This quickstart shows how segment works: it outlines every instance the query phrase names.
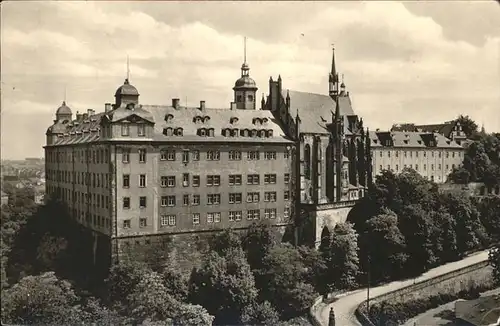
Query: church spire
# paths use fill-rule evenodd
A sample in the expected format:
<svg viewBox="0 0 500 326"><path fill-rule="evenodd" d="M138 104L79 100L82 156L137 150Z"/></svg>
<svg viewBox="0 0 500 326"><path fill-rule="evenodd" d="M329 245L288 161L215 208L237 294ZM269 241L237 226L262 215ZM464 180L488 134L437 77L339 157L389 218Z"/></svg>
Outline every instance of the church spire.
<svg viewBox="0 0 500 326"><path fill-rule="evenodd" d="M332 60L331 71L329 75L329 95L335 99L338 94L339 90L338 82L339 82L338 74L336 69L335 58L335 48L333 44L332 45Z"/></svg>
<svg viewBox="0 0 500 326"><path fill-rule="evenodd" d="M249 76L249 66L247 63L247 48L246 43L247 45L247 39L245 35L244 40L244 61L241 68L241 77Z"/></svg>

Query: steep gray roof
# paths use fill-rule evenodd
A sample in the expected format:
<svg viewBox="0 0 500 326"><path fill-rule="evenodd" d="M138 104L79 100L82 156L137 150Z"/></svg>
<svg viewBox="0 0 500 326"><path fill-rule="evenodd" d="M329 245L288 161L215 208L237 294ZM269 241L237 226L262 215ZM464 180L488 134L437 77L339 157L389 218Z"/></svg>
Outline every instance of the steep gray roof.
<svg viewBox="0 0 500 326"><path fill-rule="evenodd" d="M294 117L298 109L298 111L301 122L300 128L301 132L312 133L329 133L326 129L326 124L332 123L332 114L335 113L336 103L329 95L318 94L289 90L290 100L290 113ZM344 97L339 97L340 114L344 117L344 132L349 135L347 116L355 116L350 98L346 96ZM282 95L285 99L288 91L285 90Z"/></svg>
<svg viewBox="0 0 500 326"><path fill-rule="evenodd" d="M101 119L106 115L112 122L121 120L131 115L135 114L147 120L155 123L153 140L157 141L196 142L218 141L223 142L245 142L286 143L290 142L270 111L266 110L233 110L226 108L208 108L201 110L196 107L183 107L175 108L171 106L153 105L142 105L133 110L121 108L108 112L103 112L95 114L82 121L73 121L67 124L64 135L56 140L55 145L77 144L98 141ZM272 137L225 137L222 132L224 128L243 130L272 131ZM170 127L175 129L182 128L184 136L168 136L164 134L164 129ZM214 129L214 137L199 136L197 132L199 128ZM205 122L195 122L198 117L204 118ZM167 116L171 117L168 121Z"/></svg>
<svg viewBox="0 0 500 326"><path fill-rule="evenodd" d="M434 147L429 145L429 140L436 140L436 148L454 148L461 149L463 147L454 141L447 138L440 134L436 133L415 132L393 131L370 131L369 135L371 142L371 147L376 148L384 147L405 148L421 148ZM393 145L387 145L386 140L391 140Z"/></svg>

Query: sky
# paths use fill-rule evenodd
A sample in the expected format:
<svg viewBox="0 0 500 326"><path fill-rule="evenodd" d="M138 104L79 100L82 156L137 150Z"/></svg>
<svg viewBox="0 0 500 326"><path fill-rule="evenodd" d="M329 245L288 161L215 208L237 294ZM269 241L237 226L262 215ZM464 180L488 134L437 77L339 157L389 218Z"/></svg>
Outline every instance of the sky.
<svg viewBox="0 0 500 326"><path fill-rule="evenodd" d="M1 159L22 159L26 157L42 157L46 129L51 125L56 110L65 98L74 113L92 109L103 112L105 102L114 102L114 92L123 82L127 74L127 55L130 62L130 81L139 91L141 104L170 104L172 98L181 98L181 103L195 106L205 99L207 107L230 107L235 79L240 78L240 68L243 61L243 38L247 36L247 58L251 75L259 86L258 97L268 93L268 77L281 75L284 89L328 94L328 76L331 60L331 44L335 44L337 69L344 77L355 111L370 129L389 129L393 123L410 122L420 124L445 122L462 114L471 116L479 125L484 124L486 131L500 131L500 5L496 1L384 2L199 2L73 2L55 1L37 2L8 1L1 3Z"/></svg>

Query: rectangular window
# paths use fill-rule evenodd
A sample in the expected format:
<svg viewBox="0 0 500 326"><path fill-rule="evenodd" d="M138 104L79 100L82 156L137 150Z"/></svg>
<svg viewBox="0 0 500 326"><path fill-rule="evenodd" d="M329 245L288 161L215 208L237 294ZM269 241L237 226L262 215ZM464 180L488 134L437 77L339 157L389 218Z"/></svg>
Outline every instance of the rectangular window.
<svg viewBox="0 0 500 326"><path fill-rule="evenodd" d="M161 206L167 206L168 200L167 201L167 196L162 196L161 199Z"/></svg>
<svg viewBox="0 0 500 326"><path fill-rule="evenodd" d="M122 163L129 163L130 161L130 149L122 149Z"/></svg>
<svg viewBox="0 0 500 326"><path fill-rule="evenodd" d="M146 198L145 196L141 196L140 198L139 196L139 207L141 208L145 208L146 206Z"/></svg>
<svg viewBox="0 0 500 326"><path fill-rule="evenodd" d="M235 161L236 159L237 161L241 160L241 151L240 151L233 150L229 151L229 160Z"/></svg>
<svg viewBox="0 0 500 326"><path fill-rule="evenodd" d="M285 201L289 201L290 199L290 191L286 190L284 192L284 199Z"/></svg>
<svg viewBox="0 0 500 326"><path fill-rule="evenodd" d="M268 207L266 210L265 208L265 218L268 219L275 219L277 214L277 210L273 208L269 209Z"/></svg>
<svg viewBox="0 0 500 326"><path fill-rule="evenodd" d="M196 225L200 224L200 213L193 213L192 216L192 220L194 225Z"/></svg>
<svg viewBox="0 0 500 326"><path fill-rule="evenodd" d="M260 179L258 174L249 174L251 175L247 175L247 184L250 185L259 185L260 183Z"/></svg>
<svg viewBox="0 0 500 326"><path fill-rule="evenodd" d="M183 187L188 187L189 185L189 173L183 173Z"/></svg>
<svg viewBox="0 0 500 326"><path fill-rule="evenodd" d="M200 205L200 195L193 195L193 199L192 204L193 205L195 206Z"/></svg>
<svg viewBox="0 0 500 326"><path fill-rule="evenodd" d="M260 219L260 210L256 209L258 210L248 210L247 213L247 219L249 220L253 220Z"/></svg>
<svg viewBox="0 0 500 326"><path fill-rule="evenodd" d="M241 185L242 183L242 175L229 175L229 185Z"/></svg>
<svg viewBox="0 0 500 326"><path fill-rule="evenodd" d="M168 216L166 215L162 215L160 218L160 225L163 226L167 226L168 224Z"/></svg>
<svg viewBox="0 0 500 326"><path fill-rule="evenodd" d="M161 176L161 187L167 187L167 176Z"/></svg>
<svg viewBox="0 0 500 326"><path fill-rule="evenodd" d="M220 194L208 194L207 197L207 204L210 205L218 205L220 204L220 200L221 196Z"/></svg>
<svg viewBox="0 0 500 326"><path fill-rule="evenodd" d="M140 124L137 126L138 132L138 136L140 137L144 137L146 134L146 128L145 124Z"/></svg>
<svg viewBox="0 0 500 326"><path fill-rule="evenodd" d="M145 218L140 218L139 221L139 226L142 228L147 226L147 219Z"/></svg>
<svg viewBox="0 0 500 326"><path fill-rule="evenodd" d="M248 151L247 154L247 159L250 160L259 160L260 158L260 152L258 151Z"/></svg>
<svg viewBox="0 0 500 326"><path fill-rule="evenodd" d="M140 149L138 150L139 158L139 162L141 163L145 163L146 161L146 150L144 149Z"/></svg>
<svg viewBox="0 0 500 326"><path fill-rule="evenodd" d="M176 215L168 215L168 225L171 226L175 226L176 224Z"/></svg>
<svg viewBox="0 0 500 326"><path fill-rule="evenodd" d="M424 164L423 167L424 171L426 171L426 164Z"/></svg>
<svg viewBox="0 0 500 326"><path fill-rule="evenodd" d="M198 175L193 175L192 178L192 183L193 187L199 187L200 185L200 176Z"/></svg>
<svg viewBox="0 0 500 326"><path fill-rule="evenodd" d="M127 229L131 227L131 220L129 219L125 220L123 222L123 228Z"/></svg>
<svg viewBox="0 0 500 326"><path fill-rule="evenodd" d="M276 174L265 174L264 179L264 184L276 184Z"/></svg>
<svg viewBox="0 0 500 326"><path fill-rule="evenodd" d="M276 192L265 192L264 195L264 201L267 202L276 202Z"/></svg>
<svg viewBox="0 0 500 326"><path fill-rule="evenodd" d="M200 157L200 154L198 150L194 150L191 152L193 161L199 161Z"/></svg>
<svg viewBox="0 0 500 326"><path fill-rule="evenodd" d="M209 150L211 151L207 151L207 160L212 161L216 161L220 160L220 153L219 151L215 151Z"/></svg>
<svg viewBox="0 0 500 326"><path fill-rule="evenodd" d="M260 201L260 193L258 192L251 192L247 193L247 202L250 203L256 203Z"/></svg>
<svg viewBox="0 0 500 326"><path fill-rule="evenodd" d="M165 150L160 150L160 160L167 160L167 152L169 151Z"/></svg>
<svg viewBox="0 0 500 326"><path fill-rule="evenodd" d="M122 124L121 129L121 135L124 136L129 136L129 125L127 124Z"/></svg>
<svg viewBox="0 0 500 326"><path fill-rule="evenodd" d="M289 159L290 155L288 151L287 151L285 152L284 153L284 157L285 159Z"/></svg>
<svg viewBox="0 0 500 326"><path fill-rule="evenodd" d="M207 178L207 186L219 186L220 184L220 176L216 175L208 175Z"/></svg>
<svg viewBox="0 0 500 326"><path fill-rule="evenodd" d="M129 188L130 186L130 175L128 174L124 174L123 177L123 187L125 188Z"/></svg>
<svg viewBox="0 0 500 326"><path fill-rule="evenodd" d="M190 195L187 194L183 195L183 204L184 206L188 206L189 204L189 196Z"/></svg>
<svg viewBox="0 0 500 326"><path fill-rule="evenodd" d="M230 193L229 196L229 202L230 204L241 203L242 201L242 193Z"/></svg>
<svg viewBox="0 0 500 326"><path fill-rule="evenodd" d="M285 173L284 176L284 182L285 184L289 184L290 179L290 175L289 173Z"/></svg>
<svg viewBox="0 0 500 326"><path fill-rule="evenodd" d="M274 151L266 151L265 154L265 159L268 160L276 160L276 152Z"/></svg>
<svg viewBox="0 0 500 326"><path fill-rule="evenodd" d="M175 176L167 176L167 187L175 187L176 185L176 183Z"/></svg>
<svg viewBox="0 0 500 326"><path fill-rule="evenodd" d="M175 161L176 157L176 151L174 150L170 150L166 151L166 159L169 161Z"/></svg>
<svg viewBox="0 0 500 326"><path fill-rule="evenodd" d="M176 204L176 196L174 195L170 195L172 196L167 196L167 206L172 207L174 207Z"/></svg>
<svg viewBox="0 0 500 326"><path fill-rule="evenodd" d="M139 174L139 187L143 188L146 187L146 176L145 174L141 174L140 176Z"/></svg>
<svg viewBox="0 0 500 326"><path fill-rule="evenodd" d="M214 212L214 223L219 223L221 220L221 214L220 212L216 212L215 214Z"/></svg>
<svg viewBox="0 0 500 326"><path fill-rule="evenodd" d="M126 209L130 209L130 197L123 197L123 208Z"/></svg>
<svg viewBox="0 0 500 326"><path fill-rule="evenodd" d="M189 161L189 151L187 150L183 150L182 156L182 160L184 163L188 163Z"/></svg>
<svg viewBox="0 0 500 326"><path fill-rule="evenodd" d="M212 212L208 213L207 214L207 223L211 223L209 224L213 223L214 219L214 213L210 213Z"/></svg>
<svg viewBox="0 0 500 326"><path fill-rule="evenodd" d="M290 209L289 207L285 207L283 217L285 218L289 218L290 214Z"/></svg>

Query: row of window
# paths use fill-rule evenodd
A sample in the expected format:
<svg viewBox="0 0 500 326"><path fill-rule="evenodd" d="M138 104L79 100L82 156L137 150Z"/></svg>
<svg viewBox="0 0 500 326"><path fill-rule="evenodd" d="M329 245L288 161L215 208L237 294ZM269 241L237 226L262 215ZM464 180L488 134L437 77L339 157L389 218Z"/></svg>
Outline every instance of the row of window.
<svg viewBox="0 0 500 326"><path fill-rule="evenodd" d="M182 150L182 162L186 163L190 161L200 161L200 150ZM176 159L176 150L160 150L160 160L175 161ZM220 160L221 155L220 151L215 150L213 151L210 150L206 152L206 160L212 161L216 161ZM238 161L242 159L242 152L237 150L232 150L228 152L228 159L231 161ZM259 151L248 151L246 156L247 160L260 160L261 155ZM265 151L263 156L265 160L277 160L277 151ZM129 163L131 150L129 149L122 149L122 163ZM146 162L146 149L139 149L138 151L140 164ZM289 158L289 153L285 151L284 156L285 160Z"/></svg>
<svg viewBox="0 0 500 326"><path fill-rule="evenodd" d="M411 159L413 157L413 153L415 153L415 157L418 158L419 156L419 151L414 151L416 152L410 151L402 151L402 153L404 157L408 157L408 152ZM431 157L435 157L435 153L437 153L437 155L440 159L442 156L442 152L440 151L431 151ZM462 157L462 152L458 152L452 151L451 154L452 158L455 158L455 155L458 155L458 157ZM427 151L421 151L422 156L425 157L427 156ZM400 151L394 151L395 157L399 157L399 153ZM450 152L446 150L446 158L450 158ZM391 157L391 155L392 151L387 151L387 157ZM383 157L383 152L385 151L380 151L380 157Z"/></svg>
<svg viewBox="0 0 500 326"><path fill-rule="evenodd" d="M190 187L190 181L193 187L199 187L201 183L199 175L192 175L190 180L190 174L188 173L183 173L182 178L182 187ZM173 175L169 176L160 176L160 187L177 187L176 176ZM206 175L206 186L221 186L221 175ZM260 185L260 175L256 174L249 174L247 177L247 185ZM242 175L229 175L229 185L242 185ZM264 174L264 184L277 184L277 178L276 174ZM130 174L123 174L122 179L122 184L124 188L130 188ZM139 187L143 188L147 186L147 178L146 174L139 174ZM284 183L287 184L290 182L290 176L287 172L284 176Z"/></svg>
<svg viewBox="0 0 500 326"><path fill-rule="evenodd" d="M146 126L144 123L140 123L135 126L137 129L137 136L141 137L145 137L146 135ZM121 134L123 137L130 136L130 124L122 124L121 127Z"/></svg>
<svg viewBox="0 0 500 326"><path fill-rule="evenodd" d="M108 149L77 149L73 151L47 151L47 162L52 163L74 163L78 162L83 163L90 163L94 164L109 163L109 153Z"/></svg>
<svg viewBox="0 0 500 326"><path fill-rule="evenodd" d="M96 188L110 188L110 184L111 180L110 175L106 173L99 173L83 172L60 170L47 170L46 179L52 181L68 183L72 183L89 186Z"/></svg>
<svg viewBox="0 0 500 326"><path fill-rule="evenodd" d="M160 216L160 227L175 227L177 224L177 216L174 214L165 214ZM209 212L205 214L205 220L207 224L211 224L220 223L222 220L222 212ZM243 220L244 211L228 211L228 221L233 222L237 222ZM246 218L249 220L257 220L261 218L261 209L246 210ZM277 209L273 208L265 208L263 216L266 219L275 219L277 216ZM193 225L199 225L201 222L201 213L193 213L190 214ZM148 218L142 217L138 219L138 227L143 228L148 226ZM123 228L127 229L132 227L132 219L123 220ZM289 208L285 206L283 217L288 218L290 214Z"/></svg>
<svg viewBox="0 0 500 326"><path fill-rule="evenodd" d="M414 167L413 164L410 164L409 167L412 169L414 168L417 171L419 171L419 165L417 164L416 163ZM424 164L423 167L423 171L427 171L427 164ZM399 166L397 163L395 166L395 171L399 171ZM445 171L447 171L449 170L449 166L447 163L445 166ZM391 165L387 165L387 170L392 170ZM434 171L434 164L431 164L431 171ZM442 166L441 164L438 164L438 170L441 170ZM382 170L384 166L380 165L378 170ZM454 164L452 164L452 169L455 169L456 165ZM408 166L409 165L405 164L404 164L403 168L407 168Z"/></svg>
<svg viewBox="0 0 500 326"><path fill-rule="evenodd" d="M191 205L196 206L201 204L200 195L196 194L193 195L185 194L182 197L182 205L185 206ZM169 196L161 196L160 201L160 205L164 207L173 207L177 205L177 195L171 195ZM221 204L221 194L206 194L206 201L207 205L217 205ZM228 193L228 204L238 204L243 202L243 193ZM260 202L260 192L246 192L246 203L256 203ZM277 202L277 192L264 192L264 202ZM140 208L147 208L147 196L139 196L138 204ZM131 197L123 197L123 209L131 209ZM290 191L287 190L283 192L283 198L286 202L290 200Z"/></svg>

